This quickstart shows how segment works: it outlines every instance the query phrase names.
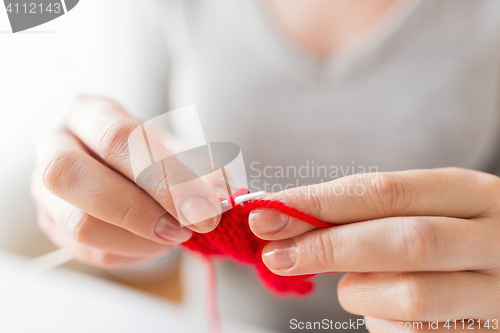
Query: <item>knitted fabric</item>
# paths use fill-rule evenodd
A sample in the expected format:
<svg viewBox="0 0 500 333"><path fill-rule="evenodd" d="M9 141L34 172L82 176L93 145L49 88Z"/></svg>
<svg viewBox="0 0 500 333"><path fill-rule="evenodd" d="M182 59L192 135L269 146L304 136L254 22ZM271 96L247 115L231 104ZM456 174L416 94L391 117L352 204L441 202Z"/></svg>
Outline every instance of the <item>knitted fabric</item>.
<svg viewBox="0 0 500 333"><path fill-rule="evenodd" d="M249 228L248 219L250 212L259 208L273 209L311 224L318 228L333 227L332 223L327 223L278 201L266 200L257 200L249 201L239 205L235 205L234 199L240 195L249 193L247 189L241 189L232 195L230 199L233 208L223 213L218 227L211 232L204 234L194 233L192 238L181 245L193 251L200 253L208 258L230 258L240 263L253 266L256 270L261 280L268 289L276 295L297 294L303 296L309 295L313 288L313 283L309 280L313 275L287 276L279 276L269 270L262 260L262 249L269 242L256 237Z"/></svg>

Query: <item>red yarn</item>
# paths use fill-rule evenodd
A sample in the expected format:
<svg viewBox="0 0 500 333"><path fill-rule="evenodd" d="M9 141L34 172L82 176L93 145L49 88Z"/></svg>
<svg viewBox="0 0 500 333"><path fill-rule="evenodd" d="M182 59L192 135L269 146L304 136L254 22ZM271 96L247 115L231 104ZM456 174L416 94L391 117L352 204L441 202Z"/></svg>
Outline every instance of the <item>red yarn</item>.
<svg viewBox="0 0 500 333"><path fill-rule="evenodd" d="M273 209L311 224L318 228L333 227L332 223L327 223L278 201L266 200L253 200L236 206L233 199L240 195L250 193L245 189L241 189L232 195L230 199L233 208L223 213L220 223L216 229L209 233L203 234L194 233L192 238L181 245L193 251L200 253L208 258L230 258L241 263L254 266L260 278L267 288L277 295L282 295L294 293L304 296L312 291L314 284L308 280L315 275L288 276L279 276L270 271L263 262L261 257L263 248L269 242L256 237L249 228L248 219L250 212L258 208Z"/></svg>

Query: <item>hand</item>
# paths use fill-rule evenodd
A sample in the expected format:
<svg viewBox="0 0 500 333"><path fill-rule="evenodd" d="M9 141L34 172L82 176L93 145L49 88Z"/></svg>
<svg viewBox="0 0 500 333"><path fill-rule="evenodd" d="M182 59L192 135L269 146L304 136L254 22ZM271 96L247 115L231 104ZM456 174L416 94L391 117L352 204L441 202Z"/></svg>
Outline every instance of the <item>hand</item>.
<svg viewBox="0 0 500 333"><path fill-rule="evenodd" d="M311 225L270 210L256 210L249 217L250 227L259 238L273 241L263 250L263 260L270 270L280 275L296 275L329 272L351 272L342 278L338 286L339 301L345 310L354 314L367 316L370 321L392 320L394 332L398 321L424 322L423 328L414 331L449 332L444 326L447 320L480 319L483 325L488 319L491 328L499 329L500 308L500 178L489 174L465 169L448 168L440 169L357 175L317 185L293 189L271 195L266 198L278 200L327 222L340 226L315 231ZM428 330L428 320L442 322L439 330ZM392 331L385 328L380 332ZM461 322L456 328L463 328ZM370 331L378 331L372 327Z"/></svg>
<svg viewBox="0 0 500 333"><path fill-rule="evenodd" d="M204 181L191 175L192 171L180 163L165 163L165 173L148 175L152 186L145 190L135 184L131 164L142 157L128 153L140 150L140 142L129 139L130 134L141 125L129 116L120 106L106 99L80 96L69 108L62 123L51 129L46 130L36 138L37 165L32 175L31 191L37 205L39 226L55 244L72 252L77 259L91 265L106 268L122 268L140 264L165 254L176 244L187 241L192 235L192 230L203 233L213 230L220 220L221 207L217 195ZM168 184L185 178L194 179L183 190L179 199L180 212L176 211ZM213 217L204 220L199 218L208 211ZM148 136L150 145L161 146ZM189 228L182 227L179 221L180 217Z"/></svg>

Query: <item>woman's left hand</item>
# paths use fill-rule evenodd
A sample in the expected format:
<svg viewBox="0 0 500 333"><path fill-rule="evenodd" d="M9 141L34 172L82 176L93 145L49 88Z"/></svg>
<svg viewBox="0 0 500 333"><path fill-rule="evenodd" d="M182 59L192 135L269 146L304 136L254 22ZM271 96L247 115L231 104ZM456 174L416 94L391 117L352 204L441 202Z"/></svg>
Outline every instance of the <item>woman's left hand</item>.
<svg viewBox="0 0 500 333"><path fill-rule="evenodd" d="M462 318L481 320L481 329L498 331L500 316L500 178L486 173L458 168L440 169L368 174L351 176L326 183L293 189L270 195L266 199L278 200L320 219L339 226L326 229L317 229L306 223L272 210L255 210L250 216L250 227L259 238L273 241L264 248L263 257L265 264L275 273L281 275L297 275L328 272L351 272L342 278L338 286L339 302L345 310L354 314L366 316L367 321L393 322L393 331L402 331L396 328L397 322L425 322L416 331L447 332L451 330L468 331L469 321L462 325ZM440 321L439 329L429 329L427 321ZM384 327L379 331L387 332L392 330ZM444 327L448 319L450 327Z"/></svg>

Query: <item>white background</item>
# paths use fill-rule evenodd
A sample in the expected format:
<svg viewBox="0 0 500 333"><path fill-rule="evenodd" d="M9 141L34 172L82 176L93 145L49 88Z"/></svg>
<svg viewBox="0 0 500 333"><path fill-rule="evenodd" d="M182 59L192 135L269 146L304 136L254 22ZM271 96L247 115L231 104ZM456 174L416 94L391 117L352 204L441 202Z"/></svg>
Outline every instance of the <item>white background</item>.
<svg viewBox="0 0 500 333"><path fill-rule="evenodd" d="M33 132L43 127L43 123L52 118L72 95L78 92L95 93L117 99L133 113L142 114L158 107L152 96L157 89L150 79L152 69L143 63L144 53L148 52L144 32L137 28L142 26L137 14L148 1L130 0L82 0L73 10L55 20L24 32L12 34L4 5L0 3L0 234L0 248L31 256L36 256L51 250L52 246L41 235L36 227L34 206L29 196L29 176L34 164L34 151L30 142Z"/></svg>

